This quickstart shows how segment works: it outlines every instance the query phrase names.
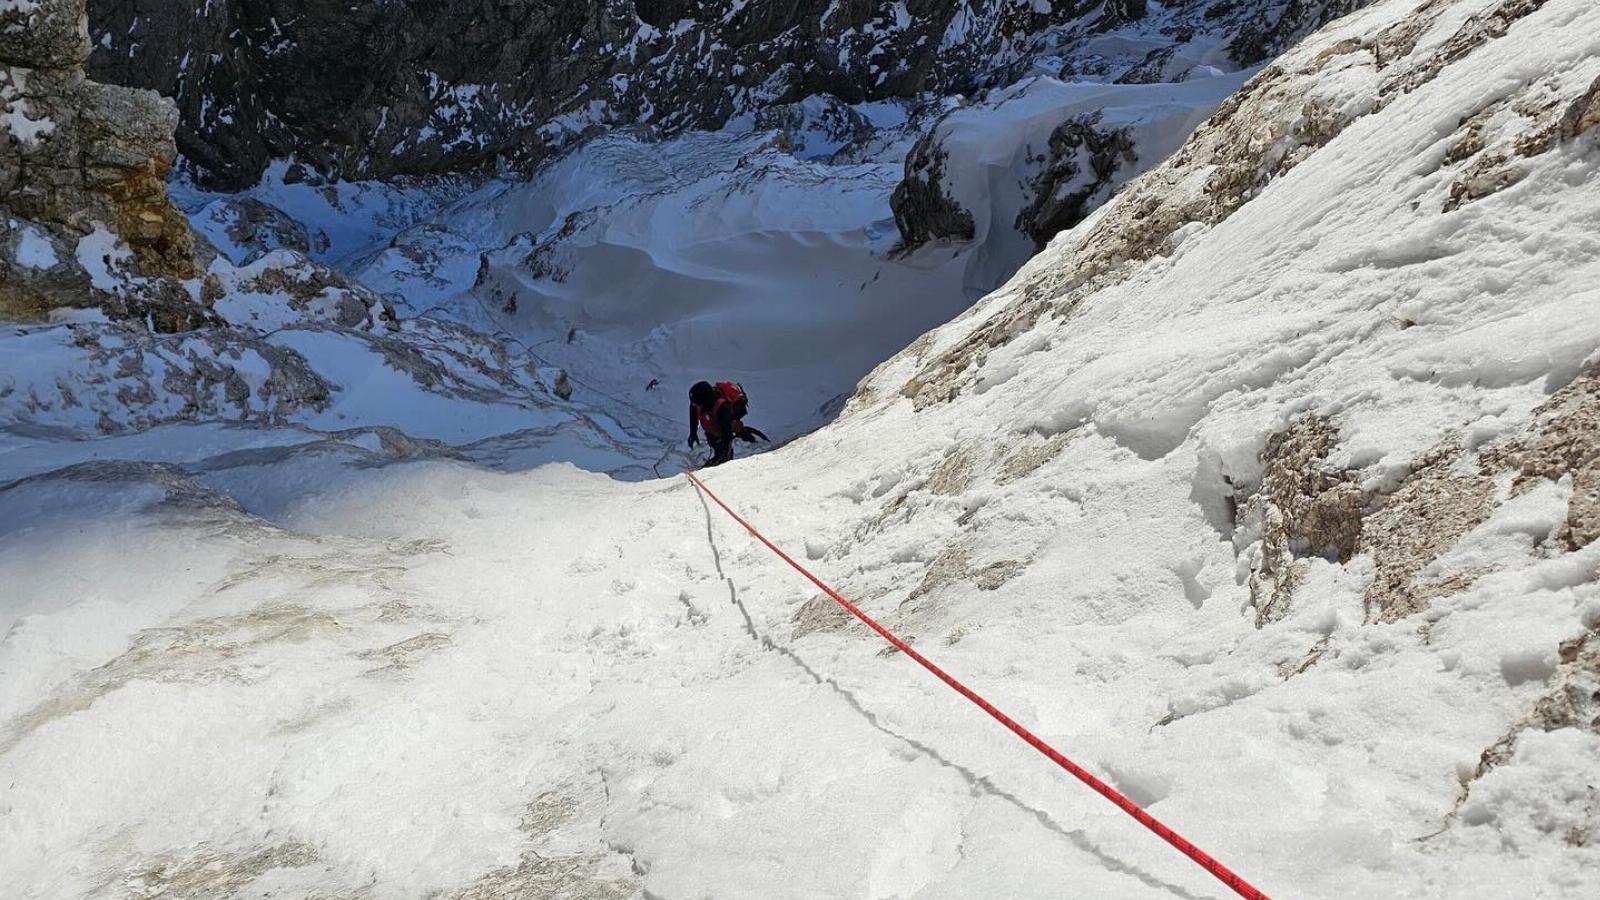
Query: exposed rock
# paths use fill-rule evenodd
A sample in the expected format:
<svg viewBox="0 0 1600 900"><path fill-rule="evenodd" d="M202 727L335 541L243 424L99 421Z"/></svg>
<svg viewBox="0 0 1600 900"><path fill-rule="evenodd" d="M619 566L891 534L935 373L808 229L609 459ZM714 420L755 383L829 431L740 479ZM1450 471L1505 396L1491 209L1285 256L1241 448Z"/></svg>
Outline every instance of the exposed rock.
<svg viewBox="0 0 1600 900"><path fill-rule="evenodd" d="M976 567L972 565L973 548L970 541L962 540L948 547L930 564L921 580L900 604L900 612L907 615L927 611L926 604L917 601L949 585L970 580L980 591L994 591L1026 571L1028 563L1022 560L1007 559Z"/></svg>
<svg viewBox="0 0 1600 900"><path fill-rule="evenodd" d="M922 578L901 603L901 612L913 612L922 609L916 601L948 585L968 579L972 552L971 541L962 540L944 549L928 566Z"/></svg>
<svg viewBox="0 0 1600 900"><path fill-rule="evenodd" d="M921 138L906 159L904 178L892 194L891 206L904 246L909 248L939 240L971 241L975 234L975 221L972 213L962 207L946 193L945 180L948 154L938 141L937 131Z"/></svg>
<svg viewBox="0 0 1600 900"><path fill-rule="evenodd" d="M329 322L349 329L379 321L393 324L394 314L376 293L331 269L290 250L276 250L258 258L250 265L226 272L223 281L223 295L241 294L269 295L271 305L283 304L306 320Z"/></svg>
<svg viewBox="0 0 1600 900"><path fill-rule="evenodd" d="M319 858L316 848L303 843L288 842L239 851L219 850L204 846L179 854L152 859L124 875L123 884L136 887L132 896L179 899L234 895L242 891L267 871L305 868L316 864Z"/></svg>
<svg viewBox="0 0 1600 900"><path fill-rule="evenodd" d="M962 340L924 364L921 370L900 387L900 395L911 399L916 410L954 399L986 358L988 351L1005 344L1034 325L1049 310L1049 304L1039 297L1025 297L1021 302L1011 306L974 329Z"/></svg>
<svg viewBox="0 0 1600 900"><path fill-rule="evenodd" d="M1431 81L1449 65L1461 59L1488 41L1503 36L1515 22L1540 9L1548 0L1503 0L1493 8L1469 18L1439 50L1385 83L1379 93L1385 102L1396 94L1411 92ZM1429 3L1423 13L1431 13L1436 17L1443 8L1443 4Z"/></svg>
<svg viewBox="0 0 1600 900"><path fill-rule="evenodd" d="M1253 65L1278 56L1303 37L1335 19L1355 11L1369 4L1372 0L1290 0L1285 4L1268 6L1255 13L1240 29L1228 46L1229 53L1241 65Z"/></svg>
<svg viewBox="0 0 1600 900"><path fill-rule="evenodd" d="M1511 469L1517 473L1513 488L1516 493L1524 492L1540 479L1558 480L1565 477L1572 478L1572 490L1566 522L1559 537L1569 549L1579 549L1600 538L1600 372L1590 372L1580 377L1554 395L1536 411L1532 432L1484 452L1485 468Z"/></svg>
<svg viewBox="0 0 1600 900"><path fill-rule="evenodd" d="M437 632L424 632L402 641L356 654L361 658L376 661L382 664L365 674L372 675L390 675L406 673L413 669L424 659L453 643L449 635Z"/></svg>
<svg viewBox="0 0 1600 900"><path fill-rule="evenodd" d="M84 26L81 4L43 0L27 0L0 6L0 59L8 66L47 69L69 69L81 66L90 54L89 36Z"/></svg>
<svg viewBox="0 0 1600 900"><path fill-rule="evenodd" d="M798 639L808 634L819 632L831 632L843 630L856 620L839 604L826 595L817 595L799 607L792 618L793 627L791 639Z"/></svg>
<svg viewBox="0 0 1600 900"><path fill-rule="evenodd" d="M448 900L498 900L515 897L568 897L589 900L627 900L641 895L637 879L626 872L606 873L607 858L597 855L565 856L545 856L528 849L515 866L501 867L483 875L467 887L442 894Z"/></svg>
<svg viewBox="0 0 1600 900"><path fill-rule="evenodd" d="M1082 102L1058 82L1031 81L987 96L977 108L1005 122L1009 105L1032 109L990 141L976 142L974 127L994 125L972 116L972 106L949 108L906 157L903 177L890 200L904 251L913 250L931 241L983 239L992 251L1013 258L1007 272L1062 231L1077 224L1110 198L1117 186L1138 173L1133 126L1125 111L1114 112L1115 124L1105 122L1105 110ZM1016 187L997 188L996 162L1011 155ZM1184 112L1198 118L1223 99L1219 90L1210 102L1195 98ZM982 235L976 234L982 217L967 206L998 213L1003 208L1005 219L987 223ZM1009 226L1029 241L1023 243L1004 236L995 241L997 230ZM1174 102L1172 110L1186 105Z"/></svg>
<svg viewBox="0 0 1600 900"><path fill-rule="evenodd" d="M1469 805L1476 783L1494 770L1512 761L1522 736L1531 731L1550 732L1570 728L1600 735L1600 628L1592 628L1579 636L1562 642L1558 647L1556 672L1550 679L1550 687L1511 727L1505 734L1482 752L1472 774L1462 785L1459 796L1445 823L1446 829L1461 817L1464 810L1471 816ZM1583 846L1591 837L1583 826L1574 825L1563 837L1572 846ZM1592 806L1588 815L1593 816L1595 812Z"/></svg>
<svg viewBox="0 0 1600 900"><path fill-rule="evenodd" d="M1330 106L1315 95L1322 64L1311 61L1291 70L1274 65L1258 74L1230 99L1165 163L1126 186L1117 201L1056 266L1039 268L1023 286L1019 299L973 330L967 337L925 365L900 391L920 408L953 398L975 371L973 363L1033 325L1047 311L1067 314L1085 297L1128 276L1138 263L1172 252L1172 236L1186 224L1217 224L1239 209L1269 183L1282 176L1338 134L1354 118L1355 110Z"/></svg>
<svg viewBox="0 0 1600 900"><path fill-rule="evenodd" d="M100 226L121 239L131 253L129 277L116 289L79 271L35 278L21 265L0 261L15 277L0 295L0 314L33 319L52 306L102 306L109 315L143 318L157 328L173 330L193 327L206 319L203 310L175 281L198 275L188 221L168 200L164 179L176 155L172 134L177 120L175 107L150 92L88 82L81 68L89 52L83 0L33 0L6 8L0 34L0 98L4 105L0 132L0 213L27 220L70 242ZM82 270L73 253L63 261L68 269Z"/></svg>
<svg viewBox="0 0 1600 900"><path fill-rule="evenodd" d="M85 364L42 383L21 386L14 394L10 384L0 386L4 418L8 423L48 427L88 417L102 434L144 429L168 422L224 419L270 423L280 423L300 411L313 412L326 408L335 388L315 372L301 355L235 329L208 328L177 334L150 334L140 325L131 323L77 327L70 335L71 346L85 357Z"/></svg>
<svg viewBox="0 0 1600 900"><path fill-rule="evenodd" d="M1494 506L1494 481L1464 465L1458 447L1446 445L1424 456L1409 477L1392 493L1369 496L1362 492L1352 472L1328 467L1327 457L1337 436L1323 419L1308 417L1270 441L1263 457L1266 469L1261 488L1240 509L1238 543L1261 541L1260 557L1254 562L1249 582L1258 627L1284 618L1314 556L1345 564L1357 553L1369 553L1376 572L1363 600L1369 620L1394 621L1426 609L1432 598L1461 592L1471 586L1476 573L1454 573L1436 578L1420 578L1422 571L1489 516Z"/></svg>
<svg viewBox="0 0 1600 900"><path fill-rule="evenodd" d="M1173 79L1168 76L1178 49L1176 46L1168 46L1151 51L1142 62L1122 75L1115 82L1119 84L1149 84L1162 83Z"/></svg>
<svg viewBox="0 0 1600 900"><path fill-rule="evenodd" d="M1494 480L1465 464L1460 449L1448 443L1428 453L1414 465L1413 471L1393 493L1373 499L1374 509L1362 524L1359 551L1370 553L1377 571L1362 600L1369 620L1391 622L1425 610L1432 599L1464 591L1475 581L1475 573L1455 573L1437 577L1422 577L1424 569L1490 516L1496 504Z"/></svg>
<svg viewBox="0 0 1600 900"><path fill-rule="evenodd" d="M1113 179L1118 169L1137 161L1131 129L1117 128L1102 130L1095 128L1099 115L1077 117L1063 123L1050 135L1048 150L1041 171L1031 184L1032 202L1019 213L1016 226L1042 249L1058 234L1076 225L1108 199L1115 185Z"/></svg>
<svg viewBox="0 0 1600 900"><path fill-rule="evenodd" d="M151 0L95 0L95 76L175 95L183 114L178 144L212 185L240 187L255 181L269 158L290 156L332 177L491 169L497 160L531 163L598 127L646 123L666 136L686 128L718 127L734 115L827 93L852 101L971 90L993 59L1007 60L1011 47L1048 25L1069 22L1098 5L1098 0L1061 0L1044 8L1029 0L923 0L906 7L882 0L833 3L826 0L599 0L557 4L520 0L490 4L347 4L313 0L296 4L294 15L244 0L176 4ZM964 24L962 41L943 40L958 16Z"/></svg>
<svg viewBox="0 0 1600 900"><path fill-rule="evenodd" d="M861 113L832 96L809 98L801 103L774 106L757 111L753 121L759 129L778 131L790 141L787 151L803 158L828 158L868 141L875 133L873 126Z"/></svg>
<svg viewBox="0 0 1600 900"><path fill-rule="evenodd" d="M36 124L19 132L13 121L11 138L0 149L0 204L20 215L67 230L86 231L90 223L100 221L124 237L137 258L141 275L187 277L195 274L187 222L166 198L164 178L176 154L171 134L176 124L176 108L150 92L98 84L87 80L81 69L88 52L83 0L40 0L20 33L34 39L19 57L7 56L0 47L1 81L9 111ZM73 20L76 31L66 31L61 23Z"/></svg>
<svg viewBox="0 0 1600 900"><path fill-rule="evenodd" d="M278 208L252 197L229 197L209 204L195 216L195 228L204 230L213 237L219 249L235 264L248 264L263 254L276 250L285 249L306 253L327 249L327 236L319 234L316 247L306 227Z"/></svg>
<svg viewBox="0 0 1600 900"><path fill-rule="evenodd" d="M1423 34L1433 27L1438 18L1453 6L1453 0L1425 0L1409 15L1398 20L1364 44L1373 54L1376 69L1381 72L1396 63L1404 60L1412 54ZM1359 41L1356 50L1362 46Z"/></svg>
<svg viewBox="0 0 1600 900"><path fill-rule="evenodd" d="M1571 103L1562 119L1560 135L1563 139L1571 140L1588 133L1600 126L1600 78L1597 78L1584 94Z"/></svg>
<svg viewBox="0 0 1600 900"><path fill-rule="evenodd" d="M1026 571L1027 563L1019 560L1004 560L980 567L970 573L972 580L979 589L985 591L996 591L1007 582Z"/></svg>
<svg viewBox="0 0 1600 900"><path fill-rule="evenodd" d="M1012 81L1040 55L1059 58L1063 45L1145 17L1147 0L1054 0L848 0L585 0L570 2L351 4L304 0L289 15L277 6L240 0L94 0L94 77L176 96L181 113L178 146L207 185L238 189L256 181L270 158L296 158L296 178L343 178L492 170L497 164L530 165L602 128L639 125L660 136L726 124L731 118L828 94L847 102L972 93ZM1296 0L1286 5L1255 0L1176 0L1162 5L1172 33L1185 41L1204 28L1237 35L1232 51L1238 65L1254 65L1364 0Z"/></svg>
<svg viewBox="0 0 1600 900"><path fill-rule="evenodd" d="M1138 20L1144 18L1148 11L1148 0L1106 0L1103 8L1101 24L1103 28Z"/></svg>
<svg viewBox="0 0 1600 900"><path fill-rule="evenodd" d="M92 298L90 277L76 262L71 244L42 225L7 217L0 219L0 315L27 321L42 320L55 308L83 307Z"/></svg>
<svg viewBox="0 0 1600 900"><path fill-rule="evenodd" d="M1047 437L1031 431L1019 437L1010 447L997 448L994 459L998 466L994 483L1002 486L1024 478L1056 457L1065 446L1070 436L1066 432Z"/></svg>
<svg viewBox="0 0 1600 900"><path fill-rule="evenodd" d="M52 722L92 707L99 700L135 681L212 684L240 679L246 653L267 645L300 642L314 636L338 633L346 627L327 611L293 603L277 602L222 616L192 620L182 626L145 628L133 635L127 649L97 668L81 671L61 682L41 700L0 727L0 753L7 752L31 733ZM6 489L33 481L60 480L145 483L162 489L166 495L160 506L210 520L224 533L255 537L261 534L261 523L247 515L233 499L209 487L177 465L103 460L76 465L12 482ZM146 897L205 898L234 895L264 870L289 864L285 859L256 868L246 858L200 851L203 862L193 868L169 858L146 871L128 874L158 886L184 879L184 888L142 894ZM348 554L343 559L328 561L327 569L359 570L372 564L372 558ZM230 871L241 863L244 873Z"/></svg>
<svg viewBox="0 0 1600 900"><path fill-rule="evenodd" d="M1593 83L1585 92L1569 100L1570 91L1545 79L1527 83L1516 94L1495 102L1463 122L1456 141L1447 152L1444 161L1447 165L1469 162L1452 183L1442 211L1449 212L1513 186L1522 179L1525 169L1521 161L1553 151L1562 143L1582 138L1600 125L1600 79Z"/></svg>
<svg viewBox="0 0 1600 900"><path fill-rule="evenodd" d="M1235 542L1241 551L1259 540L1262 546L1249 580L1258 626L1283 618L1314 555L1342 564L1362 552L1370 556L1376 573L1362 600L1369 620L1392 622L1425 610L1434 599L1468 590L1483 572L1472 570L1425 575L1426 569L1490 516L1503 500L1496 485L1506 472L1514 473L1511 496L1524 493L1540 482L1570 478L1572 486L1565 523L1555 537L1565 550L1579 550L1600 538L1600 373L1589 372L1567 385L1534 411L1534 421L1527 431L1482 449L1474 459L1449 439L1416 460L1408 476L1391 491L1364 495L1353 472L1330 467L1327 461L1338 437L1327 420L1309 415L1269 441L1262 455L1264 473L1261 485L1240 504Z"/></svg>
<svg viewBox="0 0 1600 900"><path fill-rule="evenodd" d="M1552 686L1514 726L1510 732L1482 753L1474 777L1479 778L1511 757L1518 735L1530 729L1551 731L1563 728L1577 728L1600 734L1600 628L1561 643L1558 650L1558 669L1551 681Z"/></svg>
<svg viewBox="0 0 1600 900"><path fill-rule="evenodd" d="M930 474L925 487L930 493L941 496L956 496L965 492L971 485L974 479L974 461L972 452L963 446L948 454Z"/></svg>
<svg viewBox="0 0 1600 900"><path fill-rule="evenodd" d="M971 381L988 352L1024 332L1047 313L1068 317L1085 297L1126 280L1145 261L1173 253L1181 231L1191 226L1215 226L1340 135L1351 123L1379 109L1384 97L1422 84L1500 33L1535 0L1505 0L1498 13L1468 22L1447 48L1417 61L1417 43L1426 27L1400 34L1390 29L1368 38L1304 42L1261 71L1225 103L1166 162L1127 185L1106 212L1053 265L1038 267L1018 283L1012 303L990 307L961 340L921 365L899 390L919 409L952 399ZM1359 79L1373 85L1364 95L1348 96L1340 86L1353 83L1346 69L1396 70L1386 79ZM1459 6L1459 0L1427 0L1413 20L1440 16ZM1327 4L1328 11L1366 5ZM1310 9L1312 4L1290 3L1291 9ZM1588 113L1579 111L1573 118L1581 124Z"/></svg>
<svg viewBox="0 0 1600 900"><path fill-rule="evenodd" d="M1288 610L1293 593L1303 579L1311 556L1344 563L1355 553L1361 533L1364 498L1354 473L1330 466L1327 459L1337 437L1330 423L1317 416L1305 416L1286 431L1271 438L1262 454L1264 472L1260 487L1240 509L1238 542L1262 541L1261 557L1251 573L1249 584L1258 627L1282 618Z"/></svg>

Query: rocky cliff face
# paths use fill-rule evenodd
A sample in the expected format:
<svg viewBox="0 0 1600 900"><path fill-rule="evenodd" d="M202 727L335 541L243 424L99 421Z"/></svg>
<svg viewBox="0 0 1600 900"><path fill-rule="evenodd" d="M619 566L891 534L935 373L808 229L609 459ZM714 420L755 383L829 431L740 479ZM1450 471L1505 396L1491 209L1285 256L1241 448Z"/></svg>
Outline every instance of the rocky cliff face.
<svg viewBox="0 0 1600 900"><path fill-rule="evenodd" d="M1025 62L1064 79L1086 78L1134 85L1179 82L1215 75L1218 65L1230 68L1250 67L1276 56L1327 22L1367 5L1372 0L1293 0L1287 4L1205 0L1171 3L1161 10L1161 20L1148 23L1154 49L1129 54L1126 45L1141 46L1139 41L1115 43L1106 39L1110 23L1140 20L1151 13L1141 0L1107 4L1104 18L1048 32ZM1095 115L1079 115L1062 122L1038 150L1027 208L1020 213L1014 226L1042 248L1052 237L1077 224L1102 203L1121 182L1139 173L1139 157L1128 127ZM905 180L892 201L896 220L908 248L939 240L965 241L973 237L972 216L956 197L948 171L970 167L973 161L956 157L943 144L950 134L936 125L906 158Z"/></svg>
<svg viewBox="0 0 1600 900"><path fill-rule="evenodd" d="M83 74L89 49L84 0L7 0L0 7L0 225L0 311L28 319L55 307L103 306L112 313L143 318L166 330L192 327L201 311L179 281L198 275L188 221L168 200L164 179L177 154L172 135L178 119L173 105L151 92L95 83Z"/></svg>
<svg viewBox="0 0 1600 900"><path fill-rule="evenodd" d="M1143 0L1103 4L1094 0L828 0L586 0L570 3L525 0L353 5L316 0L277 5L237 0L92 0L95 48L89 70L101 80L147 88L176 98L181 115L177 144L203 183L232 189L254 183L270 159L294 157L306 165L296 176L368 177L491 169L499 164L529 164L601 128L640 124L663 134L722 125L733 117L823 93L854 101L966 92L1012 81L1040 58L1056 58L1070 40L1152 14ZM1196 23L1228 25L1239 40L1226 53L1239 65L1255 64L1360 0L1300 0L1286 5L1230 0L1182 0L1161 10L1178 36L1196 32Z"/></svg>
<svg viewBox="0 0 1600 900"><path fill-rule="evenodd" d="M532 162L599 127L642 123L666 132L720 125L736 113L824 92L855 100L963 90L979 81L979 64L1049 25L1070 19L1099 4L1079 0L1040 6L1028 0L987 0L969 5L948 0L914 0L910 3L743 0L613 0L379 4L358 5L309 0L286 7L241 1L172 4L153 0L95 0L96 42L92 70L100 77L177 97L182 116L178 143L205 182L237 188L254 182L270 158L293 156L329 176L373 176L491 168L500 161Z"/></svg>

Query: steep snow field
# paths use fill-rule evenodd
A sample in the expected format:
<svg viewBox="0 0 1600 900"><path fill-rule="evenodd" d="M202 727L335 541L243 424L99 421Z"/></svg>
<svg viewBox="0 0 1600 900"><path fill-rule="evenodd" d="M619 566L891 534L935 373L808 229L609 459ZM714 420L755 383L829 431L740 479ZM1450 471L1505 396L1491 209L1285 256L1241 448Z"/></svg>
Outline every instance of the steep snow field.
<svg viewBox="0 0 1600 900"><path fill-rule="evenodd" d="M670 444L686 429L682 386L712 373L743 382L757 400L755 418L772 435L788 438L827 422L861 376L923 332L948 320L1008 278L1034 251L1014 225L1055 125L1070 117L1097 114L1103 128L1126 128L1137 153L1118 172L1123 181L1164 159L1245 77L1219 74L1176 84L1068 84L1040 75L958 111L937 126L963 176L953 198L976 211L978 226L972 242L903 250L888 199L903 177L903 158L926 125L924 103L870 103L849 107L816 98L798 106L794 126L781 132L741 119L723 131L648 142L626 132L602 136L523 181L496 181L471 192L450 184L408 189L372 184L283 184L281 164L248 197L284 211L307 230L302 239L313 259L338 267L389 299L403 318L422 315L457 321L506 341L519 355L577 379L576 396ZM235 265L287 244L269 227L240 228L238 198L180 191L199 228ZM641 390L653 378L674 388L656 393Z"/></svg>
<svg viewBox="0 0 1600 900"><path fill-rule="evenodd" d="M1600 889L1600 559L1592 469L1600 385L1600 11L1589 1L1380 3L1330 27L1258 77L1178 154L1032 261L1008 284L871 372L835 423L773 452L711 471L708 483L782 545L996 703L1276 897L1593 897ZM388 430L186 425L65 446L8 433L0 460L0 871L16 897L1220 897L1225 889L855 625L678 479L625 483L510 448L411 441ZM664 274L622 263L632 236L682 213L671 198L620 202L613 226L574 229L572 277L485 319L504 330L581 322L589 333L550 352L614 354L696 339L692 307L667 339L632 333L608 320ZM791 246L834 240L787 172L758 183L771 191L707 219L726 246L761 252L737 212L782 213ZM582 201L506 192L450 229L468 246L515 216L555 224ZM650 246L663 273L727 283L688 246ZM907 266L906 284L963 277L957 260ZM626 286L589 291L609 271ZM784 398L796 417L815 396Z"/></svg>
<svg viewBox="0 0 1600 900"><path fill-rule="evenodd" d="M17 363L0 372L0 428L70 440L168 424L226 418L252 423L288 424L326 434L382 426L457 448L512 469L559 460L626 478L652 477L683 460L684 386L710 374L742 381L756 398L753 420L781 443L831 421L858 380L878 363L1000 284L1034 251L1018 213L1049 190L1068 192L1098 178L1092 209L1120 184L1163 160L1246 76L1227 67L1220 20L1198 30L1191 10L1164 12L1098 32L1082 22L1028 52L1037 63L1017 84L976 97L926 97L849 105L823 95L742 115L716 133L688 133L668 141L626 128L592 139L526 180L325 183L285 161L270 166L260 186L232 196L174 184L173 195L218 256L186 289L196 297L216 295L213 306L234 334L148 339L82 311L16 334ZM951 201L969 208L977 221L971 241L902 247L889 200L906 173L906 154L930 131L951 158ZM101 232L45 250L94 263L96 285L128 294L130 252ZM1054 127L1078 119L1126 141L1125 151L1100 161L1053 153ZM1168 83L1111 83L1129 72ZM1077 176L1042 185L1044 169Z"/></svg>

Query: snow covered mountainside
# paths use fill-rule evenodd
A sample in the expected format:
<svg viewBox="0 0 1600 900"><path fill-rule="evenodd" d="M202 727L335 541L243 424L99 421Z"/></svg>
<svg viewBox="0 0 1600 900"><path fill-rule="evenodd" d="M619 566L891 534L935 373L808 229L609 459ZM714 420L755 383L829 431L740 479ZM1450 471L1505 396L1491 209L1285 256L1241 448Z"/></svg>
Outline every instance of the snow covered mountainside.
<svg viewBox="0 0 1600 900"><path fill-rule="evenodd" d="M224 417L338 432L377 424L459 448L519 430L512 466L564 459L624 477L651 477L682 463L683 388L713 368L753 390L760 427L783 441L832 419L861 376L929 328L945 322L1005 280L1049 237L1079 221L1128 181L1170 154L1250 73L1231 69L1226 47L1246 37L1243 14L1200 19L1197 7L1174 7L1121 23L1090 16L1056 37L1052 69L975 98L925 96L850 105L829 94L754 109L713 131L667 138L623 129L594 138L525 178L321 182L282 160L249 192L219 195L185 181L172 191L202 239L204 277L157 282L106 261L120 253L109 235L55 235L48 267L15 265L15 276L37 285L80 284L116 320L146 309L123 298L159 291L201 302L226 329L157 339L91 320L32 332L0 413L19 428L73 437ZM963 216L965 232L929 234L929 221ZM25 217L9 220L14 233L46 233ZM464 417L446 412L457 399L469 401ZM72 266L87 258L101 275ZM642 391L653 380L672 388Z"/></svg>
<svg viewBox="0 0 1600 900"><path fill-rule="evenodd" d="M651 365L677 380L713 345L797 431L828 378L798 347L838 344L854 363L883 358L824 429L705 474L712 487L828 580L1002 707L1276 897L1592 897L1600 887L1600 62L1600 11L1588 0L1381 0L1323 29L1233 88L1200 72L1123 111L1072 79L1032 80L928 123L872 105L846 107L879 120L854 143L834 129L737 127L650 144L613 133L520 182L308 185L273 177L246 196L174 192L219 255L198 274L153 275L104 227L70 242L53 223L6 221L7 274L81 276L109 298L174 285L230 327L142 328L82 310L5 328L0 365L0 872L16 897L1219 897L1225 889L854 624L677 478L625 482L676 466L650 422L681 411L632 382ZM1185 92L1221 88L1218 110L1150 172L1102 177L1089 129L1200 119ZM1085 214L995 292L890 357L888 329L935 324L1037 237L1015 224L1063 216L1081 193ZM852 309L842 298L877 267L902 299L942 290L939 309ZM973 227L904 243L890 215ZM984 191L982 117L1005 122ZM644 298L668 305L662 332L638 332ZM804 122L837 122L827 103L798 111Z"/></svg>

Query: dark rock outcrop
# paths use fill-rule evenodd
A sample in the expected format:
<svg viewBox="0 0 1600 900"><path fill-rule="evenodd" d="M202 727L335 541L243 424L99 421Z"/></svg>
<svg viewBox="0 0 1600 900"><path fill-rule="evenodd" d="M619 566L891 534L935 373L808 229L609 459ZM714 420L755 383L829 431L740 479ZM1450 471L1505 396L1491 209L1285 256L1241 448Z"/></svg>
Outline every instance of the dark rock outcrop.
<svg viewBox="0 0 1600 900"><path fill-rule="evenodd" d="M1063 123L1051 134L1042 169L1031 185L1032 202L1019 213L1016 228L1030 237L1041 250L1058 234L1080 223L1091 212L1110 198L1115 186L1114 178L1119 169L1138 160L1130 128L1097 128L1097 116L1075 118Z"/></svg>
<svg viewBox="0 0 1600 900"><path fill-rule="evenodd" d="M1331 21L1369 5L1374 0L1289 0L1289 2L1257 5L1257 11L1251 12L1238 29L1228 48L1230 56L1242 66L1256 65L1278 56L1304 37ZM1224 5L1234 8L1246 7L1252 4L1230 2Z"/></svg>
<svg viewBox="0 0 1600 900"><path fill-rule="evenodd" d="M370 177L488 170L500 165L528 166L599 129L638 124L666 136L687 129L719 127L732 117L825 94L856 101L972 92L1011 81L1039 55L1062 57L1061 30L1084 36L1141 19L1147 12L1146 0L1059 0L1047 5L1028 0L485 0L363 4L308 0L284 3L223 0L92 0L95 77L176 97L181 116L177 144L202 184L235 189L255 182L271 159L292 157L323 177ZM1336 15L1368 0L1175 0L1164 7L1184 20L1173 27L1186 33L1204 25L1239 34L1233 54L1241 65L1257 63Z"/></svg>
<svg viewBox="0 0 1600 900"><path fill-rule="evenodd" d="M975 233L975 216L949 195L945 187L945 172L948 155L939 141L937 132L932 132L921 139L908 156L905 165L905 178L892 194L891 207L905 247L916 247L934 240L972 241Z"/></svg>
<svg viewBox="0 0 1600 900"><path fill-rule="evenodd" d="M292 157L330 177L381 176L489 169L499 163L530 164L598 128L642 123L665 133L720 125L736 114L830 93L848 101L964 91L979 86L986 62L1049 25L1070 21L1098 5L1098 0L1058 2L1042 13L1031 0L934 0L829 2L825 0L519 0L355 5L315 0L273 5L240 0L94 0L95 50L90 71L105 80L153 89L176 98L181 112L178 145L202 182L223 188L253 184L270 159Z"/></svg>

